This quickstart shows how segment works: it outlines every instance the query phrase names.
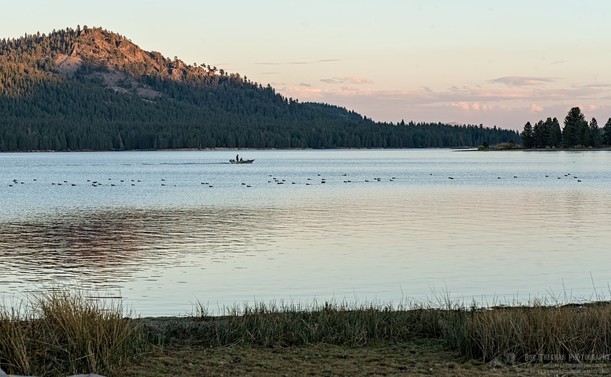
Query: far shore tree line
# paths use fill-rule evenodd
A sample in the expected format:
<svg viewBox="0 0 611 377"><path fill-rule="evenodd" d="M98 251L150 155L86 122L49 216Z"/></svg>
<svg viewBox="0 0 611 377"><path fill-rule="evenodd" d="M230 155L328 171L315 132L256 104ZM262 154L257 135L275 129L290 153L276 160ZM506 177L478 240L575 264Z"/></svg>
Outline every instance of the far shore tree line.
<svg viewBox="0 0 611 377"><path fill-rule="evenodd" d="M611 146L611 117L601 129L598 125L598 121L594 118L588 123L579 107L574 107L568 113L564 120L564 127L561 129L559 122L555 116L553 119L548 117L545 121L541 120L533 125L529 122L526 123L522 132L521 137L523 147L528 149L537 148L598 148Z"/></svg>

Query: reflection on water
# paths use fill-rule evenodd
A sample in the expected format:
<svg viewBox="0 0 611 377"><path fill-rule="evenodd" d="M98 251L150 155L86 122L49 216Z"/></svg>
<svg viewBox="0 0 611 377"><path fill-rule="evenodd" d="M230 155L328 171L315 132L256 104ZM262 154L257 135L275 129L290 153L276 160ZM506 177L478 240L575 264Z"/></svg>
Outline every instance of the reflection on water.
<svg viewBox="0 0 611 377"><path fill-rule="evenodd" d="M2 285L21 284L22 279L38 283L57 283L63 281L78 281L85 288L120 288L122 283L129 280L135 271L152 266L171 266L184 254L212 255L216 258L224 258L234 253L243 253L249 243L263 247L271 241L269 235L274 222L268 220L274 217L273 211L223 208L193 208L189 209L143 210L139 209L119 209L96 212L70 212L55 216L45 216L37 221L0 223L0 265L3 271L0 281Z"/></svg>
<svg viewBox="0 0 611 377"><path fill-rule="evenodd" d="M254 300L294 300L309 303L313 300L391 301L431 299L432 292L448 289L453 297L482 301L522 299L553 293L567 299L588 299L593 292L608 294L611 233L611 158L609 154L453 153L449 151L376 151L278 152L250 151L258 163L248 167L217 163L225 155L190 152L165 153L37 155L0 155L1 177L25 177L19 187L0 186L3 211L0 216L0 296L62 284L97 290L117 290L138 313L153 315L187 313L196 300L214 308ZM100 187L81 184L95 178L117 183ZM61 177L77 186L50 185ZM286 180L284 185L276 184L276 177Z"/></svg>

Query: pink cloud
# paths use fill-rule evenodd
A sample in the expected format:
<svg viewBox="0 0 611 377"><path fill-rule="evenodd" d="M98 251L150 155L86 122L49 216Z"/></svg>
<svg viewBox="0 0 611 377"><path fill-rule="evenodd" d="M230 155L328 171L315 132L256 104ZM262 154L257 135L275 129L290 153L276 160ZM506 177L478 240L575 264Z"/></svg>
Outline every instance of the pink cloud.
<svg viewBox="0 0 611 377"><path fill-rule="evenodd" d="M452 103L453 108L454 107L457 107L463 110L464 111L468 111L470 107L470 105L466 102L459 102L457 103Z"/></svg>
<svg viewBox="0 0 611 377"><path fill-rule="evenodd" d="M351 87L343 86L339 88L325 89L313 87L301 84L302 85L280 88L279 90L282 94L288 97L298 98L302 101L311 101L318 100L324 96L353 97L359 97L376 96L379 92L369 89Z"/></svg>
<svg viewBox="0 0 611 377"><path fill-rule="evenodd" d="M494 125L506 128L522 129L527 120L531 122L550 116L563 119L569 109L578 105L588 117L594 116L598 119L607 119L611 114L611 108L606 97L611 98L611 89L608 85L564 86L545 88L538 86L512 86L500 87L492 85L453 86L446 89L436 89L429 87L417 87L413 89L395 90L378 89L373 85L364 86L346 82L345 85L324 85L308 87L299 84L276 86L277 90L287 97L297 98L302 102L308 101L329 103L345 107L377 120L386 121L412 120L417 121L454 121L460 123Z"/></svg>
<svg viewBox="0 0 611 377"><path fill-rule="evenodd" d="M516 76L506 76L490 80L491 83L501 83L510 86L526 86L539 85L549 83L555 81L555 79L546 77L538 77Z"/></svg>
<svg viewBox="0 0 611 377"><path fill-rule="evenodd" d="M493 108L492 106L478 102L472 102L472 103L461 101L463 102L456 102L451 104L452 107L456 107L459 108L464 111L475 111L473 112L487 111Z"/></svg>
<svg viewBox="0 0 611 377"><path fill-rule="evenodd" d="M337 77L321 79L320 81L330 84L373 84L373 81L369 79L364 77L354 76L350 76L346 77Z"/></svg>
<svg viewBox="0 0 611 377"><path fill-rule="evenodd" d="M387 102L400 103L406 106L450 106L470 111L488 111L494 109L514 109L518 107L534 112L546 111L552 103L568 103L569 109L575 98L591 99L590 105L581 105L584 110L596 110L595 101L604 99L608 91L597 88L588 87L549 89L545 90L518 88L499 89L458 87L452 87L446 90L436 91L429 88L423 88L412 90L377 90L373 87L355 87L347 86L318 88L312 87L277 85L278 90L286 96L295 97L303 101L318 100L322 97L331 99L338 98L350 98L363 97L374 98Z"/></svg>

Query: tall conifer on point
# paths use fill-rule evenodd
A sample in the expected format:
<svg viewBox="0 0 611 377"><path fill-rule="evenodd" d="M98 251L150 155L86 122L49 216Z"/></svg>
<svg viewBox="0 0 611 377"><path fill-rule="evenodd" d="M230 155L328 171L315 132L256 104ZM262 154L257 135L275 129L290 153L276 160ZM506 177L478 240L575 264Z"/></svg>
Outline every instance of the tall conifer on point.
<svg viewBox="0 0 611 377"><path fill-rule="evenodd" d="M533 148L534 146L534 134L532 125L528 122L527 122L524 127L523 131L521 134L522 144L524 148Z"/></svg>
<svg viewBox="0 0 611 377"><path fill-rule="evenodd" d="M584 116L579 107L573 107L569 112L565 118L564 122L563 137L563 147L568 148L573 147L582 144L583 140L583 131L584 127L587 128L587 122Z"/></svg>

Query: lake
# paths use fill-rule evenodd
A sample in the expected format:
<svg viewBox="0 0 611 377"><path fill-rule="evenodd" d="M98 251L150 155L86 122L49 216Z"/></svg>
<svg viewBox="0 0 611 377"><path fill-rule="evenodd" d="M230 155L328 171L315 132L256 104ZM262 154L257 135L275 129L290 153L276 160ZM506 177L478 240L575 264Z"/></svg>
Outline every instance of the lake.
<svg viewBox="0 0 611 377"><path fill-rule="evenodd" d="M223 307L255 302L311 303L332 300L353 303L382 303L435 302L444 295L468 304L474 300L482 304L525 302L536 296L566 302L610 297L611 233L611 153L603 151L581 152L483 152L440 150L309 150L305 151L201 151L30 153L0 154L0 299L9 301L28 292L68 286L120 297L137 315L175 315L192 313L194 303L200 302L216 313ZM227 162L236 155L256 159L253 164L232 165Z"/></svg>

